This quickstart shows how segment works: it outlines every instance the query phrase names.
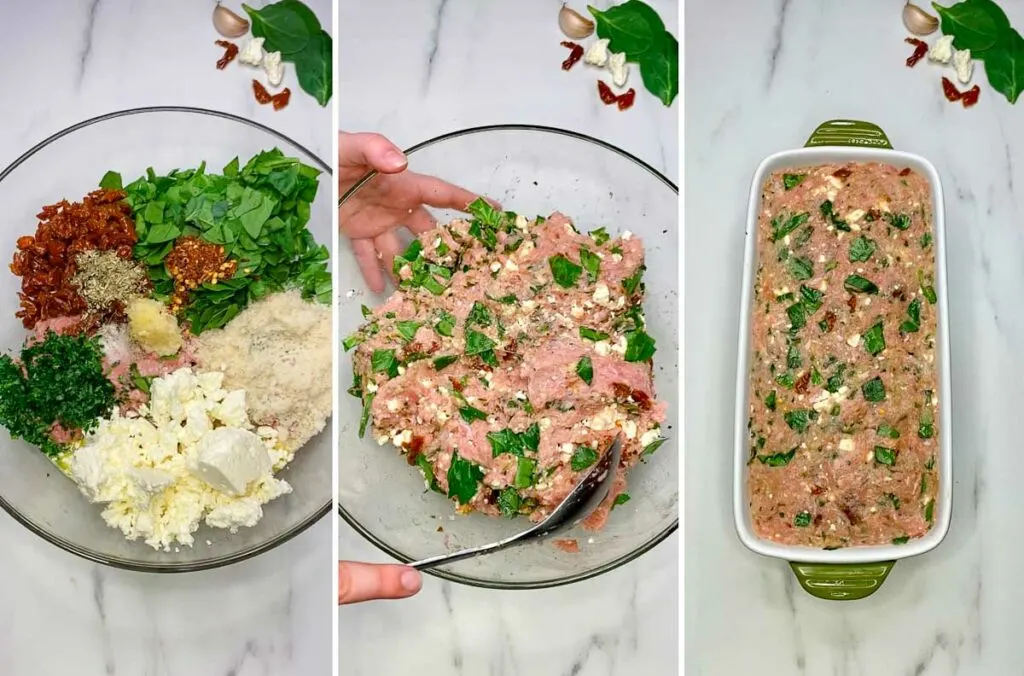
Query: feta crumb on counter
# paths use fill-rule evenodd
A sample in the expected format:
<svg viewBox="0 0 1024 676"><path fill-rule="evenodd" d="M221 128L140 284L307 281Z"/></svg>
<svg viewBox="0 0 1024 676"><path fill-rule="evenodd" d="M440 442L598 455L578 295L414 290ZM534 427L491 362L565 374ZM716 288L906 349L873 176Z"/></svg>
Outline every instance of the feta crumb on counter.
<svg viewBox="0 0 1024 676"><path fill-rule="evenodd" d="M250 38L238 55L238 61L241 63L258 67L261 63L263 59L263 50L264 38Z"/></svg>

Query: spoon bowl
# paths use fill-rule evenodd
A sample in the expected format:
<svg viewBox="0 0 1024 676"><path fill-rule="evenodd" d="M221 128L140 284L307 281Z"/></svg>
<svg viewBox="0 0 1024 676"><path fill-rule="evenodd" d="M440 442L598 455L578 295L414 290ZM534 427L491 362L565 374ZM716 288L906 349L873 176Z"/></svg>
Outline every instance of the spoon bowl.
<svg viewBox="0 0 1024 676"><path fill-rule="evenodd" d="M545 519L520 533L489 544L420 560L407 564L418 570L425 570L492 553L511 547L546 539L575 525L588 516L607 498L613 484L621 456L622 439L619 433L608 450L566 497Z"/></svg>

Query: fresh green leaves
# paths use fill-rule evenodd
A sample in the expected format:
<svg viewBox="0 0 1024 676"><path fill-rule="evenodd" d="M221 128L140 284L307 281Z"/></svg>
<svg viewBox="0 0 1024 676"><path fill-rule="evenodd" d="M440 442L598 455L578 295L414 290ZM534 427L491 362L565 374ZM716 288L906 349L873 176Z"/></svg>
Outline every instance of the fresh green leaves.
<svg viewBox="0 0 1024 676"><path fill-rule="evenodd" d="M632 296L637 290L641 286L643 275L646 270L645 266L641 264L630 277L623 279L622 283L623 289L627 296Z"/></svg>
<svg viewBox="0 0 1024 676"><path fill-rule="evenodd" d="M850 274L844 281L844 289L851 293L877 294L880 290L872 281L858 274Z"/></svg>
<svg viewBox="0 0 1024 676"><path fill-rule="evenodd" d="M793 523L794 527L807 527L811 524L812 517L809 511L801 511L794 516Z"/></svg>
<svg viewBox="0 0 1024 676"><path fill-rule="evenodd" d="M124 187L126 203L131 207L138 237L133 256L147 265L156 298L166 299L173 292L173 282L163 262L180 236L193 236L223 247L227 258L238 262L236 276L194 289L183 311L193 334L223 326L248 305L272 292L298 287L304 296L326 304L331 301L331 275L327 270L328 250L316 242L307 226L317 190L320 171L284 154L277 148L254 155L240 170L236 158L219 174L207 173L205 163L194 169L174 170L161 177L153 170Z"/></svg>
<svg viewBox="0 0 1024 676"><path fill-rule="evenodd" d="M588 9L595 18L597 37L610 40L609 51L616 53L625 53L627 61L638 64L645 87L662 101L663 105L670 106L678 93L678 40L666 30L664 23L655 10L640 0L628 0L603 12L589 5Z"/></svg>
<svg viewBox="0 0 1024 676"><path fill-rule="evenodd" d="M796 409L785 413L783 417L787 425L793 430L799 433L805 432L811 421L817 417L817 413L811 410L801 409Z"/></svg>
<svg viewBox="0 0 1024 676"><path fill-rule="evenodd" d="M123 188L121 175L117 172L113 171L107 171L101 179L98 187L109 190L122 190Z"/></svg>
<svg viewBox="0 0 1024 676"><path fill-rule="evenodd" d="M886 392L884 384L878 376L862 384L861 391L866 401L877 403L886 400Z"/></svg>
<svg viewBox="0 0 1024 676"><path fill-rule="evenodd" d="M652 454L660 448L668 439L664 437L659 437L659 438L651 442L645 446L641 453L641 458Z"/></svg>
<svg viewBox="0 0 1024 676"><path fill-rule="evenodd" d="M783 185L785 190L788 191L798 186L806 179L807 175L805 174L795 174L785 173L783 176Z"/></svg>
<svg viewBox="0 0 1024 676"><path fill-rule="evenodd" d="M803 328L806 324L808 318L821 307L823 294L821 291L812 288L805 285L801 285L800 290L800 298L794 303L787 308L787 314L790 320L791 325L791 329L795 331Z"/></svg>
<svg viewBox="0 0 1024 676"><path fill-rule="evenodd" d="M363 400L363 408L361 414L358 432L359 438L363 438L371 415L372 405L376 395L376 393L367 393Z"/></svg>
<svg viewBox="0 0 1024 676"><path fill-rule="evenodd" d="M98 419L108 415L116 403L114 386L104 374L102 365L103 351L98 339L77 335L60 335L48 330L44 338L24 347L17 361L8 354L0 355L0 424L7 428L12 438L20 438L39 447L48 455L56 455L62 448L50 438L51 429L55 423L68 432L92 430Z"/></svg>
<svg viewBox="0 0 1024 676"><path fill-rule="evenodd" d="M899 431L895 428L885 423L882 423L877 427L876 432L878 436L880 436L891 439L898 439L900 435Z"/></svg>
<svg viewBox="0 0 1024 676"><path fill-rule="evenodd" d="M919 331L920 325L921 300L916 298L908 304L907 313L908 319L904 320L900 325L900 331L903 333L911 333Z"/></svg>
<svg viewBox="0 0 1024 676"><path fill-rule="evenodd" d="M524 457L527 451L537 452L539 448L540 438L539 424L535 423L519 434L508 428L494 432L489 432L486 436L492 448L492 456L497 457L502 454L507 453L520 457Z"/></svg>
<svg viewBox="0 0 1024 676"><path fill-rule="evenodd" d="M496 346L496 343L486 335L477 331L467 329L465 333L466 346L465 347L465 355L470 356L479 355L491 350Z"/></svg>
<svg viewBox="0 0 1024 676"><path fill-rule="evenodd" d="M507 487L500 492L497 501L498 508L501 514L506 517L512 518L518 515L522 502L517 489L513 487Z"/></svg>
<svg viewBox="0 0 1024 676"><path fill-rule="evenodd" d="M606 340L610 337L609 334L586 326L580 326L578 331L581 338L587 340L596 342L597 341Z"/></svg>
<svg viewBox="0 0 1024 676"><path fill-rule="evenodd" d="M436 371L441 371L449 366L459 359L457 355L447 355L433 359L433 366Z"/></svg>
<svg viewBox="0 0 1024 676"><path fill-rule="evenodd" d="M876 243L871 239L862 235L851 241L848 257L850 262L863 262L869 260L876 250Z"/></svg>
<svg viewBox="0 0 1024 676"><path fill-rule="evenodd" d="M764 399L764 403L766 407L769 411L775 411L777 406L777 394L775 390L772 390Z"/></svg>
<svg viewBox="0 0 1024 676"><path fill-rule="evenodd" d="M371 368L373 372L382 372L387 374L391 378L398 376L398 370L399 362L394 349L375 349L371 356Z"/></svg>
<svg viewBox="0 0 1024 676"><path fill-rule="evenodd" d="M596 281L599 276L601 265L601 259L594 253L585 247L582 247L579 253L582 266L587 273L591 281Z"/></svg>
<svg viewBox="0 0 1024 676"><path fill-rule="evenodd" d="M935 304L937 301L937 296L930 276L925 274L924 270L918 270L918 276L919 282L922 293L930 304Z"/></svg>
<svg viewBox="0 0 1024 676"><path fill-rule="evenodd" d="M562 254L558 254L549 258L549 265L554 281L564 288L573 288L576 284L583 271L582 267L573 262Z"/></svg>
<svg viewBox="0 0 1024 676"><path fill-rule="evenodd" d="M483 479L484 473L480 466L464 459L456 452L452 456L451 463L447 474L448 486L448 497L456 499L461 506L469 503L476 494L480 483Z"/></svg>
<svg viewBox="0 0 1024 676"><path fill-rule="evenodd" d="M459 408L459 413L465 422L470 423L477 421L487 421L487 414L483 411L467 404Z"/></svg>
<svg viewBox="0 0 1024 676"><path fill-rule="evenodd" d="M396 330L405 342L411 342L414 338L418 330L422 326L422 322L412 321L400 321L396 323Z"/></svg>
<svg viewBox="0 0 1024 676"><path fill-rule="evenodd" d="M593 380L593 366L591 358L585 355L578 360L575 370L577 374L587 385L591 385Z"/></svg>
<svg viewBox="0 0 1024 676"><path fill-rule="evenodd" d="M789 259L788 264L790 274L798 281L803 281L812 278L814 274L813 269L813 263L809 258L793 256Z"/></svg>
<svg viewBox="0 0 1024 676"><path fill-rule="evenodd" d="M992 87L1004 95L1012 105L1016 102L1024 86L1024 40L1018 31L1012 28L1004 11L993 0L966 0L948 7L933 4L941 19L942 33L954 36L954 46L959 50L970 49L972 58L984 61L986 74Z"/></svg>
<svg viewBox="0 0 1024 676"><path fill-rule="evenodd" d="M886 346L884 337L883 322L880 317L863 335L863 342L865 350L871 355L875 356L882 352Z"/></svg>
<svg viewBox="0 0 1024 676"><path fill-rule="evenodd" d="M300 86L323 106L330 100L332 93L332 40L330 34L323 30L317 17L307 6L298 0L282 0L259 9L255 9L245 4L241 5L250 18L252 35L265 39L264 47L267 52L279 51L283 61L293 63Z"/></svg>

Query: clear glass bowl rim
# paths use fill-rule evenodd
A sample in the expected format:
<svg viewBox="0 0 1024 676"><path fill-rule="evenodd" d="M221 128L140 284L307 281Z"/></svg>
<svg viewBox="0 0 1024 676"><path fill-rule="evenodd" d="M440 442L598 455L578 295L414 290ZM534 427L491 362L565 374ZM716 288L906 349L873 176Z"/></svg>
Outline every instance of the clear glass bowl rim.
<svg viewBox="0 0 1024 676"><path fill-rule="evenodd" d="M430 569L425 572L440 578L478 588L504 590L522 590L539 589L563 586L596 577L626 564L640 557L665 540L678 529L678 515L672 523L639 547L616 559L584 572L543 581L510 583L495 581L452 573L439 568ZM499 131L517 131L545 133L559 135L592 144L619 155L641 167L678 195L678 186L652 166L628 152L599 139L577 132L555 127L527 124L497 124L465 128L440 135L407 148L404 152L408 157L418 151L448 140L476 134ZM396 550L372 533L347 512L339 499L338 512L342 519L359 534L383 552L403 563L412 563L413 558ZM374 171L363 177L339 198L339 208L379 173Z"/></svg>
<svg viewBox="0 0 1024 676"><path fill-rule="evenodd" d="M139 572L162 573L182 573L213 569L240 562L270 550L290 540L308 528L330 512L331 500L294 526L271 539L230 555L204 561L184 564L140 564L101 554L54 535L19 512L17 508L0 495L0 506L15 520L36 535L68 552L90 561L117 568ZM46 138L25 152L0 172L0 183L23 163L45 147L74 132L89 126L123 117L153 113L181 113L211 116L243 124L262 131L301 150L323 171L329 175L333 175L332 167L307 148L289 137L260 123L229 113L203 108L183 106L150 106L115 111L84 120L61 130Z"/></svg>

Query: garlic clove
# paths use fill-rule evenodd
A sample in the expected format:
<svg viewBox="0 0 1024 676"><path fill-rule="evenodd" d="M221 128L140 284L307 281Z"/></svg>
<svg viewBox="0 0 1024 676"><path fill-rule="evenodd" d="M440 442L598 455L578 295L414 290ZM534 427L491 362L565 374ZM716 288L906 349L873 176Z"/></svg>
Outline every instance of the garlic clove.
<svg viewBox="0 0 1024 676"><path fill-rule="evenodd" d="M938 29L939 25L938 18L926 12L918 6L913 4L908 0L903 9L903 21L906 28L912 33L919 36L929 35Z"/></svg>
<svg viewBox="0 0 1024 676"><path fill-rule="evenodd" d="M247 33L249 29L249 21L243 18L218 3L213 12L213 22L216 29L222 36L232 38L237 38Z"/></svg>
<svg viewBox="0 0 1024 676"><path fill-rule="evenodd" d="M587 37L593 33L595 27L594 23L577 12L564 5L560 8L559 17L559 25L563 33L568 37L574 39L579 39Z"/></svg>

